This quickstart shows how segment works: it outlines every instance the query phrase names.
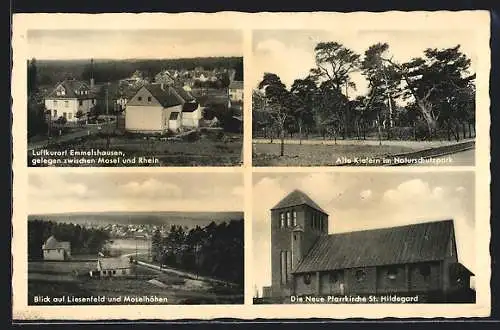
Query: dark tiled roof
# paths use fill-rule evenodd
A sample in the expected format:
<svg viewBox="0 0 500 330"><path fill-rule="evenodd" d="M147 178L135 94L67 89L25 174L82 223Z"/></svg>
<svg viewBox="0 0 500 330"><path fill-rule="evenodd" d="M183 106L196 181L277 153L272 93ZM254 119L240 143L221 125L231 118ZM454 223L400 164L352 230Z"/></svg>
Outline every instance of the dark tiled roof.
<svg viewBox="0 0 500 330"><path fill-rule="evenodd" d="M150 84L144 86L161 105L166 108L185 104L183 103L195 101L194 97L184 89L164 84L156 84Z"/></svg>
<svg viewBox="0 0 500 330"><path fill-rule="evenodd" d="M321 236L316 242L305 257L293 272L299 273L385 265L423 262L443 260L448 251L448 242L454 233L453 219L443 221L429 222L396 227L359 231Z"/></svg>
<svg viewBox="0 0 500 330"><path fill-rule="evenodd" d="M193 95L189 92L185 90L181 87L173 86L174 90L187 102L191 102L196 100L195 99Z"/></svg>
<svg viewBox="0 0 500 330"><path fill-rule="evenodd" d="M183 106L182 112L194 112L197 108L198 110L198 103L194 102L188 102L190 103L185 103Z"/></svg>
<svg viewBox="0 0 500 330"><path fill-rule="evenodd" d="M284 198L276 205L271 210L303 205L307 205L325 214L328 213L325 211L308 196L303 192L299 190L294 190Z"/></svg>
<svg viewBox="0 0 500 330"><path fill-rule="evenodd" d="M153 84L144 86L159 102L164 108L182 105L185 101L173 88L169 86L165 86L162 88L161 84Z"/></svg>
<svg viewBox="0 0 500 330"><path fill-rule="evenodd" d="M86 82L77 80L64 80L56 85L56 87L45 97L50 98L73 98L84 99L96 97L94 96L95 91L90 89L90 86ZM65 88L65 95L56 95L57 88L61 85ZM80 95L75 92L79 90L85 90L89 91L89 94Z"/></svg>

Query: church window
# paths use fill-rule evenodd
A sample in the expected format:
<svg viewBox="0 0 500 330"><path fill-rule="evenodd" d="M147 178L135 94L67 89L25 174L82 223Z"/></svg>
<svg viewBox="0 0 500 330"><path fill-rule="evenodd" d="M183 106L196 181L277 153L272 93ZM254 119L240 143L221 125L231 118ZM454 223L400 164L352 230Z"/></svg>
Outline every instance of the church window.
<svg viewBox="0 0 500 330"><path fill-rule="evenodd" d="M291 227L291 213L289 211L285 214L287 214L287 227Z"/></svg>
<svg viewBox="0 0 500 330"><path fill-rule="evenodd" d="M287 282L287 259L287 251L281 251L281 262L280 266L281 270L281 282L282 284L286 284Z"/></svg>
<svg viewBox="0 0 500 330"><path fill-rule="evenodd" d="M280 213L280 228L284 228L285 226L285 217L284 213Z"/></svg>
<svg viewBox="0 0 500 330"><path fill-rule="evenodd" d="M421 265L419 269L420 274L426 279L430 276L430 271L431 273L430 266L428 265Z"/></svg>
<svg viewBox="0 0 500 330"><path fill-rule="evenodd" d="M363 281L366 277L366 272L363 270L361 269L356 271L355 276L356 280L359 282Z"/></svg>
<svg viewBox="0 0 500 330"><path fill-rule="evenodd" d="M397 276L398 271L396 267L390 267L387 271L387 278L391 280L395 280Z"/></svg>
<svg viewBox="0 0 500 330"><path fill-rule="evenodd" d="M311 274L305 274L303 278L304 282L304 284L309 285L311 284Z"/></svg>
<svg viewBox="0 0 500 330"><path fill-rule="evenodd" d="M330 274L329 278L331 283L336 283L340 281L340 274L336 271L335 271L331 273Z"/></svg>

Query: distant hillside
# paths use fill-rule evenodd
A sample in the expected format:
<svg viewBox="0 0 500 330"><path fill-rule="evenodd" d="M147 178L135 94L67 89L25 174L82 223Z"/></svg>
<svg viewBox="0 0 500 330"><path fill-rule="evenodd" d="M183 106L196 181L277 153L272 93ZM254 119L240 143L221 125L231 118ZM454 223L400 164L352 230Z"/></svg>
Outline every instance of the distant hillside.
<svg viewBox="0 0 500 330"><path fill-rule="evenodd" d="M194 227L197 225L203 226L208 224L213 221L219 223L226 221L243 219L243 212L98 212L87 212L83 213L40 214L33 214L28 216L28 221L37 220L41 220L84 225L120 224L149 224L158 225L167 224L172 225L172 224L185 226L189 228Z"/></svg>

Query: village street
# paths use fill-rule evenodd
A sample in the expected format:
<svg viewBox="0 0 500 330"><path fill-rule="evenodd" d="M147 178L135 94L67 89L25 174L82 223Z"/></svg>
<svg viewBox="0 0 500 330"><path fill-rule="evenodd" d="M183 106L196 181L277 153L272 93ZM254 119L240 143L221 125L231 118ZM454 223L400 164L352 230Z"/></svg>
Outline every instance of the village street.
<svg viewBox="0 0 500 330"><path fill-rule="evenodd" d="M28 143L28 151L39 149L46 147L51 143L57 143L66 142L82 137L95 134L108 128L114 127L112 126L117 124L113 120L113 122L98 124L100 125L88 125L74 132L70 133L57 137L53 137L49 140L45 140L31 143Z"/></svg>
<svg viewBox="0 0 500 330"><path fill-rule="evenodd" d="M161 272L174 274L180 276L189 278L189 279L202 281L220 284L226 284L224 285L234 286L234 284L226 281L216 279L209 277L203 276L185 271L174 269L164 265L160 266L145 262L137 260L137 265L145 267L156 270ZM136 254L135 252L133 253L129 253L121 255L121 258L128 258L132 256L146 255L149 254L145 252Z"/></svg>

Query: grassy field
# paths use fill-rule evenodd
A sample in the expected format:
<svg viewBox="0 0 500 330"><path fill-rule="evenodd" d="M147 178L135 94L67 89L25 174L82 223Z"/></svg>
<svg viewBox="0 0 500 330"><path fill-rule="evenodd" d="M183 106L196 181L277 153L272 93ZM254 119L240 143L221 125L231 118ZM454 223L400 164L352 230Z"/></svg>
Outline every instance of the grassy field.
<svg viewBox="0 0 500 330"><path fill-rule="evenodd" d="M83 297L94 296L117 297L132 296L136 297L149 296L168 298L168 304L228 304L243 303L243 288L229 288L202 281L193 280L176 274L168 274L140 266L135 266L133 274L125 278L91 279L84 274L95 267L95 262L29 262L28 269L28 303L33 306L35 296L48 296L52 297L69 296ZM155 280L161 282L162 286L156 285L149 280Z"/></svg>
<svg viewBox="0 0 500 330"><path fill-rule="evenodd" d="M146 163L121 163L118 165L113 163L89 164L79 165L82 166L96 166L100 167L113 166L236 166L240 164L242 152L242 136L234 136L228 141L214 141L210 139L201 139L192 142L184 141L162 141L158 139L151 139L123 137L114 137L110 138L109 149L107 146L107 139L102 137L82 138L78 140L53 146L46 149L55 151L62 150L75 150L82 151L94 149L118 151L122 151L124 155L122 158L132 159L135 157L143 157L156 158L159 162L150 164ZM75 164L67 164L63 163L57 163L57 166L79 166ZM32 164L32 159L36 157L28 153L28 158L29 164ZM53 157L57 159L72 158L76 157L64 156L62 157Z"/></svg>
<svg viewBox="0 0 500 330"><path fill-rule="evenodd" d="M300 144L286 144L285 149L284 156L280 158L280 144L256 143L254 146L253 157L252 161L254 166L320 166L337 165L337 160L343 157L352 161L358 158L373 158L382 157L386 155L396 154L414 151L417 149L406 146L394 145L384 145L380 146L376 145L344 145Z"/></svg>

